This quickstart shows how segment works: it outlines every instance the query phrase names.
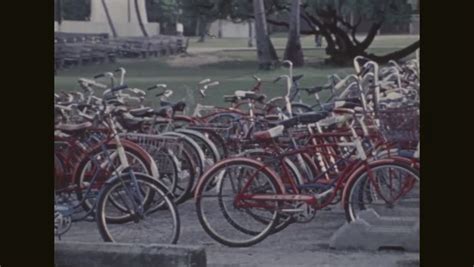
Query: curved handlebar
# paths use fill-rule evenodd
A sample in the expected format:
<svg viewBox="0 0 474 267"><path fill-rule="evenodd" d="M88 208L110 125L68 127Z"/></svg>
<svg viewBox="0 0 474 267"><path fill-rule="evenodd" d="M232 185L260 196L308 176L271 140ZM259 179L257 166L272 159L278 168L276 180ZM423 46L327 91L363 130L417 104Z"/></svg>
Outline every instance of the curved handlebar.
<svg viewBox="0 0 474 267"><path fill-rule="evenodd" d="M284 63L288 64L289 71L289 75L291 82L293 78L293 63L289 60L284 60L283 62L282 60L282 65L286 64Z"/></svg>
<svg viewBox="0 0 474 267"><path fill-rule="evenodd" d="M214 82L207 84L204 86L206 88L218 85L221 83L218 81L214 81Z"/></svg>
<svg viewBox="0 0 474 267"><path fill-rule="evenodd" d="M200 81L198 84L202 85L203 84L209 83L211 80L210 78L206 78L206 79Z"/></svg>
<svg viewBox="0 0 474 267"><path fill-rule="evenodd" d="M98 74L94 76L94 79L96 79L108 76L108 77L112 77L114 76L112 72L103 72L105 73Z"/></svg>
<svg viewBox="0 0 474 267"><path fill-rule="evenodd" d="M148 88L147 89L148 91L159 88L167 88L167 85L165 84L157 84Z"/></svg>
<svg viewBox="0 0 474 267"><path fill-rule="evenodd" d="M99 88L103 88L103 89L107 88L107 86L103 84L96 82L96 81L84 78L80 78L78 81L79 84L87 86L94 86Z"/></svg>
<svg viewBox="0 0 474 267"><path fill-rule="evenodd" d="M124 79L126 72L125 68L121 67L113 71L116 72L120 72L120 85L123 85L124 81Z"/></svg>

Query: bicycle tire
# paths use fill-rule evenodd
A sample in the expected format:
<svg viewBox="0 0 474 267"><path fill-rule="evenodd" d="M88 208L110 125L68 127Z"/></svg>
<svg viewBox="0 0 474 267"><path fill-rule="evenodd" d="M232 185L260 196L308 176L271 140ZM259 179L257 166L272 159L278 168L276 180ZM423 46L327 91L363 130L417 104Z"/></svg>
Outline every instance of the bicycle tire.
<svg viewBox="0 0 474 267"><path fill-rule="evenodd" d="M362 202L367 195L364 196L364 193L367 188L367 183L372 180L365 180L368 179L366 167L362 167L355 171L348 180L343 192L343 207L345 211L345 216L347 221L350 222L354 221L357 217L355 206L356 205L362 210L368 209ZM379 160L371 162L368 165L371 171L378 170L384 167L388 168L392 167L392 168L404 170L411 175L406 182L409 183L411 179L415 179L419 183L420 179L418 170L403 162L392 159L386 159L384 160ZM379 192L376 193L381 197ZM371 186L369 183L369 190ZM381 200L387 202L383 199Z"/></svg>
<svg viewBox="0 0 474 267"><path fill-rule="evenodd" d="M96 212L97 224L99 232L104 241L109 242L134 243L135 241L139 243L153 243L176 244L179 238L180 232L180 220L177 208L171 199L170 194L166 187L148 175L140 173L134 173L137 183L143 186L148 186L150 194L142 202L144 212L143 216L134 215L131 212L127 221L118 223L109 221L106 213L109 196L118 188L123 187L128 187L128 192L121 195L128 196L128 201L134 201L136 197L134 195L131 199L129 192L133 189L132 185L128 185L127 182L133 181L129 173L124 173L107 181L100 193L98 199ZM164 227L164 223L158 224L158 219L166 219L163 214L169 210L171 218L167 218L173 222L171 233L163 240L148 242L144 242L143 239L153 237L153 235L163 231ZM146 218L150 218L153 214L158 216L149 224L156 228L149 233L144 232L143 227L139 226L136 232L140 239L134 238L130 240L123 240L123 236L127 231L131 231L133 227ZM166 205L167 209L153 209L152 207L155 196L158 199L158 205ZM124 230L118 230L121 236L119 241L119 235L115 235L111 233L113 229L120 226L125 226ZM147 213L150 209L152 212Z"/></svg>
<svg viewBox="0 0 474 267"><path fill-rule="evenodd" d="M249 239L241 240L236 240L233 238L223 237L221 233L217 233L215 226L210 224L206 214L208 214L203 207L205 201L209 203L207 200L203 201L206 195L204 194L209 194L209 190L206 189L206 186L212 183L216 183L218 185L214 188L219 191L220 195L217 202L220 208L220 211L224 211L222 199L223 198L222 194L224 182L222 182L223 177L218 181L214 182L213 180L216 174L220 175L224 171L233 166L238 167L249 167L257 170L267 178L268 184L275 193L281 193L283 189L282 183L278 183L275 173L256 160L245 158L233 158L219 162L206 172L201 178L195 192L195 197L196 209L199 221L201 225L208 235L215 240L220 243L230 247L245 247L253 245L262 241L273 231L275 224L278 220L280 215L275 207L275 211L270 211L271 219L267 225L256 235L252 235ZM220 221L220 216L216 222L216 226L224 226L226 221L231 227L242 233L242 232L234 227L235 220L229 220L227 210L223 214L217 215L224 217L224 222ZM211 211L219 211L216 209L211 209ZM248 236L248 232L242 234L247 234L244 238ZM262 222L258 222L260 227ZM227 235L230 232L225 231Z"/></svg>

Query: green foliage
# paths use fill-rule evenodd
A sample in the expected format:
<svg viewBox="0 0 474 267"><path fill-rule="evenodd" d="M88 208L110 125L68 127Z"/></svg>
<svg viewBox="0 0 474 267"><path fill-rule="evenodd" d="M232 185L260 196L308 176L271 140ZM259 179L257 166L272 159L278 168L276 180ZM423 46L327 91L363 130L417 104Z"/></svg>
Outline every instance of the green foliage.
<svg viewBox="0 0 474 267"><path fill-rule="evenodd" d="M179 14L179 8L178 4L176 0L146 0L146 6L148 19L150 22L169 23L176 23L176 20Z"/></svg>
<svg viewBox="0 0 474 267"><path fill-rule="evenodd" d="M383 20L384 23L395 24L401 24L405 23L409 20L412 13L412 6L405 0L306 0L304 1L308 6L308 10L315 15L323 16L332 10L335 10L339 16L349 16L351 12L366 21L378 22Z"/></svg>
<svg viewBox="0 0 474 267"><path fill-rule="evenodd" d="M90 17L90 0L59 0L61 1L61 5L62 17L63 20L88 20Z"/></svg>

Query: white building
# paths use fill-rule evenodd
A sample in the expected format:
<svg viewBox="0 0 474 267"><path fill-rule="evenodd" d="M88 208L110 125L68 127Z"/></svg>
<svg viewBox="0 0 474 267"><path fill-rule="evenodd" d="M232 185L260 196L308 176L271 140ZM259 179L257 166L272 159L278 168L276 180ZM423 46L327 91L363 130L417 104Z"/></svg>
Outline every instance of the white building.
<svg viewBox="0 0 474 267"><path fill-rule="evenodd" d="M91 11L90 20L86 21L81 21L63 20L61 24L55 23L55 31L62 32L87 33L108 33L112 36L116 36L120 37L127 36L151 36L159 34L159 23L149 23L145 7L145 0L91 0ZM141 20L143 27L139 26Z"/></svg>

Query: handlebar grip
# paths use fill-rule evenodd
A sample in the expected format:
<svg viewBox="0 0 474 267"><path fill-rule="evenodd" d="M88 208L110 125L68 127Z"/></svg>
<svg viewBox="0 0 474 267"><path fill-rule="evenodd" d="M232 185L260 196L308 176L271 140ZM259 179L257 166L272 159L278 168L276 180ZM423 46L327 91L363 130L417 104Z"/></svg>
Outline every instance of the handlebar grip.
<svg viewBox="0 0 474 267"><path fill-rule="evenodd" d="M211 79L207 78L205 79L200 81L199 84L203 84L207 83L211 81Z"/></svg>
<svg viewBox="0 0 474 267"><path fill-rule="evenodd" d="M148 90L151 90L157 88L167 88L167 85L165 84L157 84L153 86L148 88Z"/></svg>
<svg viewBox="0 0 474 267"><path fill-rule="evenodd" d="M103 73L97 75L96 76L95 74L94 79L97 79L105 76L105 74Z"/></svg>
<svg viewBox="0 0 474 267"><path fill-rule="evenodd" d="M164 95L164 92L160 93L159 93L154 96L157 97Z"/></svg>
<svg viewBox="0 0 474 267"><path fill-rule="evenodd" d="M112 90L110 91L114 92L125 89L129 88L127 87L129 86L125 84L125 85L118 86L110 89Z"/></svg>
<svg viewBox="0 0 474 267"><path fill-rule="evenodd" d="M219 81L215 81L206 85L209 87L214 86L221 84L219 82Z"/></svg>
<svg viewBox="0 0 474 267"><path fill-rule="evenodd" d="M294 66L293 65L293 62L289 60L284 60L283 62L282 60L282 65L286 65L285 64L289 66L290 67Z"/></svg>
<svg viewBox="0 0 474 267"><path fill-rule="evenodd" d="M119 69L118 67L115 71L114 69L114 72L118 72L125 71L125 69L121 67Z"/></svg>

